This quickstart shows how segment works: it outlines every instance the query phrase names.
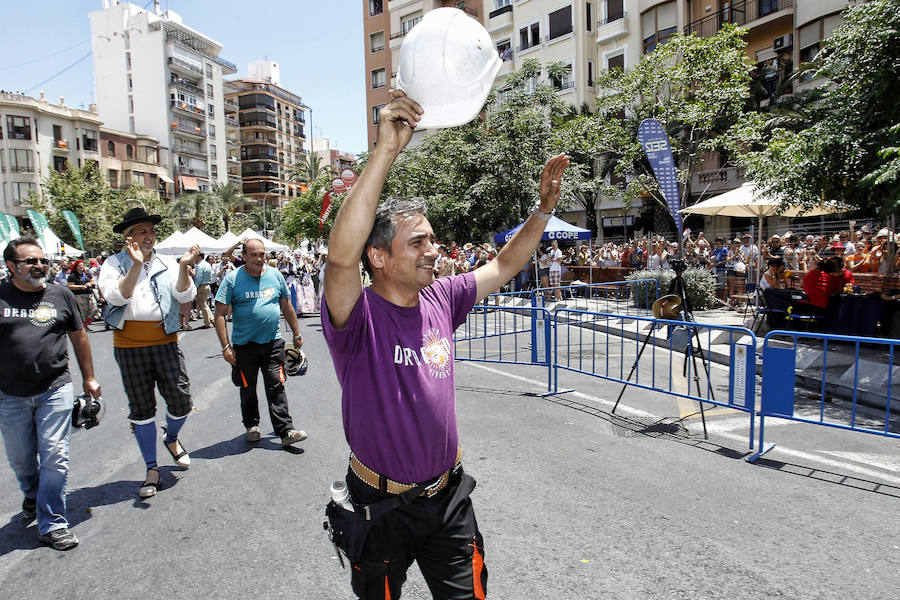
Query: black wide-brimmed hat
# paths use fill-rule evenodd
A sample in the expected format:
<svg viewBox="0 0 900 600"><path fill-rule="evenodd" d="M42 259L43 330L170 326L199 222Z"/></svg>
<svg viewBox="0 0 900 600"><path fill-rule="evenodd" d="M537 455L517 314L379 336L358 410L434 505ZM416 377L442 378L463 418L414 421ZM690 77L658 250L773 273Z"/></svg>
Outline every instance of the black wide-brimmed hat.
<svg viewBox="0 0 900 600"><path fill-rule="evenodd" d="M161 215L151 215L142 207L135 207L128 210L123 217L122 221L113 227L114 233L121 233L131 226L143 222L150 222L157 225L163 218Z"/></svg>

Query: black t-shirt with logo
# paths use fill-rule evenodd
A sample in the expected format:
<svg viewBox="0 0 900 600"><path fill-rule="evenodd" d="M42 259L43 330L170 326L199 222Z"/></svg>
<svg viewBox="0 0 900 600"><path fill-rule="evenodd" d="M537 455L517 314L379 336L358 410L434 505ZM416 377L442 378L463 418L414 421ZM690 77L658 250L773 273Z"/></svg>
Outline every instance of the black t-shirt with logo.
<svg viewBox="0 0 900 600"><path fill-rule="evenodd" d="M73 293L65 287L49 284L37 292L24 292L8 281L0 284L0 347L3 355L0 359L0 391L6 394L18 396L29 396L38 394L72 381L68 369L68 332L82 329L82 321Z"/></svg>

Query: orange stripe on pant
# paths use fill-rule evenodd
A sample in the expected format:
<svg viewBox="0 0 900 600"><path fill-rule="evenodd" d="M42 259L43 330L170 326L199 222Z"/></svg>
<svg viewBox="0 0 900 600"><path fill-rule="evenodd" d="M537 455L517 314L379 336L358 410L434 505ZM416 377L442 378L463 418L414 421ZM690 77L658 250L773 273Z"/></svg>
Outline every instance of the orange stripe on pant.
<svg viewBox="0 0 900 600"><path fill-rule="evenodd" d="M242 383L243 381L243 386L244 388L248 387L248 384L246 379L242 371L239 371L241 375Z"/></svg>
<svg viewBox="0 0 900 600"><path fill-rule="evenodd" d="M389 581L387 576L385 576L384 581L384 600L391 600L390 588L389 587Z"/></svg>
<svg viewBox="0 0 900 600"><path fill-rule="evenodd" d="M485 593L482 584L482 573L484 565L483 557L479 551L477 545L473 544L473 554L472 558L473 574L473 590L475 598L481 600L485 599Z"/></svg>

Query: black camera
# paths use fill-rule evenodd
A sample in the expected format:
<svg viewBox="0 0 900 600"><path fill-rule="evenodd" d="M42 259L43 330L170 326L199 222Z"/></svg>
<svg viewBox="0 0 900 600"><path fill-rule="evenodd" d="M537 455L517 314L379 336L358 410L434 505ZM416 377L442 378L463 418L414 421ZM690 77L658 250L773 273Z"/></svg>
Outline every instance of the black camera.
<svg viewBox="0 0 900 600"><path fill-rule="evenodd" d="M105 412L105 408L101 398L96 399L87 394L82 394L75 398L74 403L72 417L72 427L77 428L90 429L98 425L102 417Z"/></svg>
<svg viewBox="0 0 900 600"><path fill-rule="evenodd" d="M676 274L683 273L686 269L686 262L682 259L673 259L669 261L672 269Z"/></svg>

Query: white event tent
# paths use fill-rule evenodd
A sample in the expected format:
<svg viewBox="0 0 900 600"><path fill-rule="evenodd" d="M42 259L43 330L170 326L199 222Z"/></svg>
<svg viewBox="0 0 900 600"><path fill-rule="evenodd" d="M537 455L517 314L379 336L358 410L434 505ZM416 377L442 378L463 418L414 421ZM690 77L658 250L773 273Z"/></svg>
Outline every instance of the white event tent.
<svg viewBox="0 0 900 600"><path fill-rule="evenodd" d="M263 241L266 252L285 252L291 250L287 245L280 244L266 238L247 227L242 233L238 235L238 239L259 239Z"/></svg>
<svg viewBox="0 0 900 600"><path fill-rule="evenodd" d="M44 251L46 255L52 258L57 258L61 256L59 250L61 243L66 257L81 256L85 253L81 250L64 243L60 239L53 231L48 228L44 230L42 238L43 243L46 244Z"/></svg>

